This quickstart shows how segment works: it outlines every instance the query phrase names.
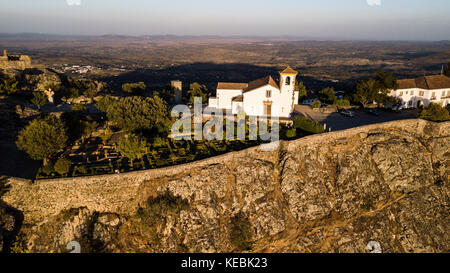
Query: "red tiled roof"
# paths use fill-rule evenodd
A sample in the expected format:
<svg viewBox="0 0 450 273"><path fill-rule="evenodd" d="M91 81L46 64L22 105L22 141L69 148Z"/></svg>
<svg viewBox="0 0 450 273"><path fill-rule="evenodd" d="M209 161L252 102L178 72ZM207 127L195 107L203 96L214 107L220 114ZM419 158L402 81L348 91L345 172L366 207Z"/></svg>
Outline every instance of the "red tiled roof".
<svg viewBox="0 0 450 273"><path fill-rule="evenodd" d="M397 80L399 87L398 89L407 89L416 88L416 84L415 79L406 79L402 80Z"/></svg>
<svg viewBox="0 0 450 273"><path fill-rule="evenodd" d="M421 77L414 79L399 80L398 82L399 86L399 89L406 89L417 88L430 90L439 89L443 89L450 88L450 78L446 76L442 75L435 75L433 76L427 76Z"/></svg>
<svg viewBox="0 0 450 273"><path fill-rule="evenodd" d="M268 85L270 85L278 89L279 89L279 87L276 81L270 76L266 76L266 77L253 81L248 84L248 87L243 90L243 92L248 92L261 87Z"/></svg>
<svg viewBox="0 0 450 273"><path fill-rule="evenodd" d="M243 102L243 95L239 95L241 96L238 96L232 99L234 100L231 101L236 102Z"/></svg>
<svg viewBox="0 0 450 273"><path fill-rule="evenodd" d="M298 74L298 72L294 70L289 66L288 67L284 69L284 70L279 73L281 74Z"/></svg>
<svg viewBox="0 0 450 273"><path fill-rule="evenodd" d="M217 88L217 89L234 90L242 90L248 87L248 84L246 83L233 83L219 82Z"/></svg>

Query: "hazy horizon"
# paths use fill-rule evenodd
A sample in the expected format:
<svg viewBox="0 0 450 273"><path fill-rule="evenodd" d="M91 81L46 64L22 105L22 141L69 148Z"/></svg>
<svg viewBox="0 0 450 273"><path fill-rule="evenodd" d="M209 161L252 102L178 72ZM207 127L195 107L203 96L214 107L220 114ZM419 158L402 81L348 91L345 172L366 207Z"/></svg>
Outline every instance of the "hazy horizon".
<svg viewBox="0 0 450 273"><path fill-rule="evenodd" d="M423 0L344 0L340 1L328 0L307 1L303 0L287 0L278 4L271 1L241 0L216 1L196 0L149 1L139 0L122 1L116 0L22 0L8 1L0 0L2 4L0 15L1 32L8 34L34 33L39 34L70 36L101 36L106 35L151 36L169 35L180 36L254 37L286 37L300 39L385 41L433 41L450 40L450 1L446 0L427 1Z"/></svg>

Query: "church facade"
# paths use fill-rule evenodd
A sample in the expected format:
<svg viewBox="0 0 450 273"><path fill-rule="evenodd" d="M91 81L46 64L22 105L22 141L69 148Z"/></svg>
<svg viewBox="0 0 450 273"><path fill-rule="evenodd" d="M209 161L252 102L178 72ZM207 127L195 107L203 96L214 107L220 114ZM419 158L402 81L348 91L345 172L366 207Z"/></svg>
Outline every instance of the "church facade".
<svg viewBox="0 0 450 273"><path fill-rule="evenodd" d="M272 116L284 118L290 118L294 110L294 106L298 104L298 99L299 93L296 84L296 79L298 72L288 67L280 72L280 79L274 79L271 75L248 83L231 83L219 82L217 88L216 97L210 98L208 107L212 109L218 109L231 111L235 115L242 111L248 116L268 117Z"/></svg>

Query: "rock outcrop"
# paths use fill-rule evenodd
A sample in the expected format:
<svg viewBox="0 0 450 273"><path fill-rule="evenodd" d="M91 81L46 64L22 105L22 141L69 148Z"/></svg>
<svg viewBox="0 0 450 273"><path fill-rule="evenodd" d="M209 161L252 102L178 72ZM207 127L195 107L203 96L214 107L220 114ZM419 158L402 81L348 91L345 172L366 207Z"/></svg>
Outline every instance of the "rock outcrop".
<svg viewBox="0 0 450 273"><path fill-rule="evenodd" d="M383 252L446 252L450 250L449 217L450 123L433 123L420 120L406 120L374 125L309 137L289 142L282 142L277 151L263 152L257 147L189 164L162 169L115 175L81 178L74 178L31 182L26 180L10 179L10 191L2 198L6 203L24 213L24 223L21 232L29 252L66 252L67 243L74 240L80 242L83 251L128 252L365 252L369 241L379 242Z"/></svg>

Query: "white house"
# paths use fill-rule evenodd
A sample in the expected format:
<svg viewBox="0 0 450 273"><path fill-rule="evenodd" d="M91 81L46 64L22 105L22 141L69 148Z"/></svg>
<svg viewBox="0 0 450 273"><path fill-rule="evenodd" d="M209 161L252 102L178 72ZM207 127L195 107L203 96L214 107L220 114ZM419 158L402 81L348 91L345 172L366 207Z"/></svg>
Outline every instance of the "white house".
<svg viewBox="0 0 450 273"><path fill-rule="evenodd" d="M227 110L231 110L233 114L237 114L241 109L249 116L273 116L286 118L290 117L294 110L294 106L298 103L298 99L299 93L295 83L298 72L289 67L280 72L280 79L276 81L273 77L269 76L247 83L229 83L219 82L217 88L216 97L209 99L209 108Z"/></svg>
<svg viewBox="0 0 450 273"><path fill-rule="evenodd" d="M402 102L401 108L416 108L429 105L431 102L440 104L445 107L446 105L450 104L450 78L443 75L437 75L433 76L426 76L413 79L398 80L399 87L396 91L392 91L390 95L399 98Z"/></svg>

